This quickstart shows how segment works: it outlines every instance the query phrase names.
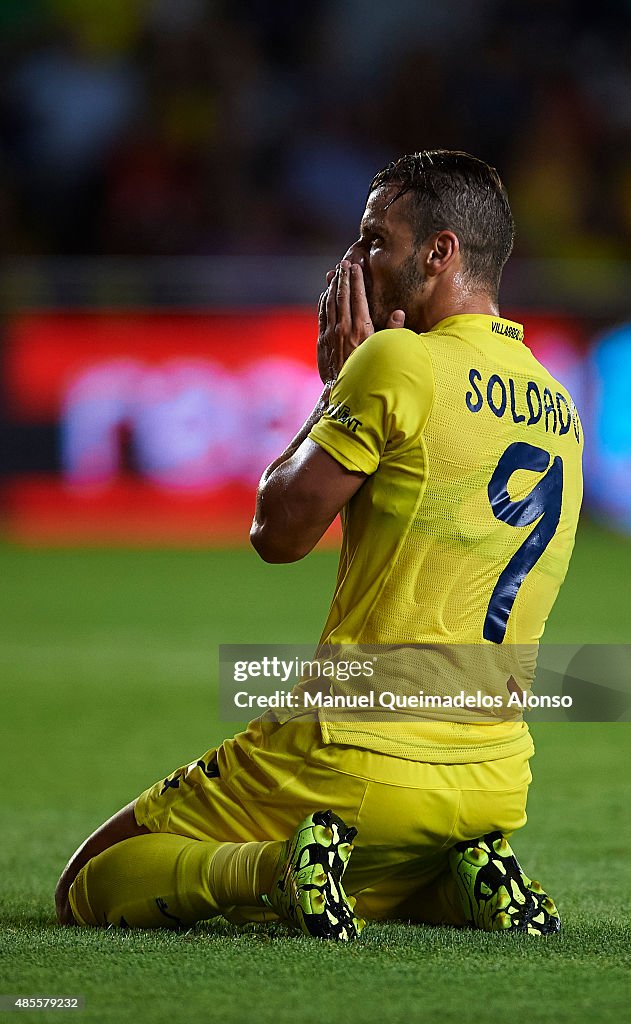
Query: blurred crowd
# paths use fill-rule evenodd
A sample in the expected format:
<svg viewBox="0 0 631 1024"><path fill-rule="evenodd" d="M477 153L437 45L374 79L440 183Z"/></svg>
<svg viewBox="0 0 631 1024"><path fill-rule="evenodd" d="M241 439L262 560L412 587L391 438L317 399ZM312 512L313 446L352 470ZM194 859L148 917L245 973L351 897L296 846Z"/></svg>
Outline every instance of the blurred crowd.
<svg viewBox="0 0 631 1024"><path fill-rule="evenodd" d="M369 179L390 158L418 148L464 148L496 165L508 186L519 228L517 252L534 256L631 257L631 0L441 0L398 0L377 4L353 0L2 0L0 7L0 233L4 254L297 254L342 251L354 236Z"/></svg>

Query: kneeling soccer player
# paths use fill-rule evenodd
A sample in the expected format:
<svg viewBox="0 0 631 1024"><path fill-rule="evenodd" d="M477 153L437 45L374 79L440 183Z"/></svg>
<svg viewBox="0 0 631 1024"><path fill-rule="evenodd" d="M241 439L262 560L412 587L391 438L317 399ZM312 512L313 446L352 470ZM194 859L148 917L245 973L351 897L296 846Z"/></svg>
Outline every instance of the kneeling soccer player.
<svg viewBox="0 0 631 1024"><path fill-rule="evenodd" d="M442 150L406 155L377 174L371 184L358 238L328 278L319 306L318 366L325 389L306 425L260 480L251 540L267 562L291 562L308 554L341 510L344 530L337 584L321 645L384 645L391 650L446 644L453 651L505 651L512 645L536 646L569 564L581 500L582 427L569 393L537 362L523 342L523 327L498 315L499 279L512 248L513 222L506 194L495 169L467 154ZM356 937L366 919L394 919L550 934L560 927L555 903L521 871L506 838L524 824L532 740L523 720L456 720L340 721L298 713L258 718L243 732L156 784L94 833L70 860L57 887L58 916L63 923L140 927L181 927L220 914L237 921L279 918L312 936L346 940ZM474 669L468 682L473 689L485 682ZM412 679L416 689L431 689L431 679Z"/></svg>

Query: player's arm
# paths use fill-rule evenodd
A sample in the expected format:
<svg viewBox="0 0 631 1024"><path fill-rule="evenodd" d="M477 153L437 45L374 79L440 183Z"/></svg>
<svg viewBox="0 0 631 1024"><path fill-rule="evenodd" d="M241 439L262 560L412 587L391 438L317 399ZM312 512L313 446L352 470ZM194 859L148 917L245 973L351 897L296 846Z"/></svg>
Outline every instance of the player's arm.
<svg viewBox="0 0 631 1024"><path fill-rule="evenodd" d="M318 366L324 389L311 415L287 449L265 470L258 488L256 510L250 536L253 546L264 560L271 562L297 561L311 551L343 507L363 484L367 474L347 468L308 437L309 432L327 411L331 390L342 367L350 355L374 330L370 317L361 269L343 260L336 271L327 274L327 288L319 298ZM400 310L393 314L393 325L401 326L404 316Z"/></svg>
<svg viewBox="0 0 631 1024"><path fill-rule="evenodd" d="M250 535L251 542L261 557L267 562L289 562L299 560L312 550L343 507L361 486L366 477L363 473L349 471L306 436L295 452L275 467L259 486L255 516Z"/></svg>

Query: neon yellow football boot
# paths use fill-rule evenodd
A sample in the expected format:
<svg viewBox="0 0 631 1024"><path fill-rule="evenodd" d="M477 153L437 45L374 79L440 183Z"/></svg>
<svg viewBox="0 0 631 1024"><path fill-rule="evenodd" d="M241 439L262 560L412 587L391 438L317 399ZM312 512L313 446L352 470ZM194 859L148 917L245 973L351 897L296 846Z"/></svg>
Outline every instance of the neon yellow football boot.
<svg viewBox="0 0 631 1024"><path fill-rule="evenodd" d="M492 832L474 840L457 843L450 852L449 861L451 870L456 880L461 901L468 922L474 927L487 931L505 930L543 936L557 933L560 929L560 917L554 902L545 892L539 882L530 880L523 871L508 842L501 832Z"/></svg>
<svg viewBox="0 0 631 1024"><path fill-rule="evenodd" d="M350 942L356 939L366 923L354 915L355 900L344 892L341 881L353 848L352 842L358 831L354 828L350 828L330 810L311 813L298 827L295 833L286 843L277 868L270 892L262 897L263 902L272 908L284 922L308 935L322 939Z"/></svg>

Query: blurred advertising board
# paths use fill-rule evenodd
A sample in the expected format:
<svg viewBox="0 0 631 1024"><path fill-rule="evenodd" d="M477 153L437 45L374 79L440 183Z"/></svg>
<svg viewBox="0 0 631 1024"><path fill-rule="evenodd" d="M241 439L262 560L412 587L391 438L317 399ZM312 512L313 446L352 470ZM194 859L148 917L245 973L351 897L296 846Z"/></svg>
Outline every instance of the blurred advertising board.
<svg viewBox="0 0 631 1024"><path fill-rule="evenodd" d="M211 314L31 314L10 323L5 349L5 383L10 433L47 445L48 458L25 472L26 457L11 475L4 492L8 535L21 540L45 542L163 542L198 543L246 542L253 512L256 483L267 464L280 452L313 407L321 389L314 363L316 335L312 312L276 310Z"/></svg>
<svg viewBox="0 0 631 1024"><path fill-rule="evenodd" d="M150 543L199 544L246 543L258 477L269 462L279 454L312 409L321 387L315 367L316 322L312 310L289 308L207 313L97 313L59 312L23 314L13 318L5 329L3 377L9 455L5 464L4 519L6 536L26 543ZM631 437L627 420L619 423L607 395L630 389L631 329L622 328L595 347L585 323L573 317L507 314L526 323L526 340L537 356L569 388L582 415L586 433L599 447L588 456L596 485L587 494L601 510L631 524ZM606 497L609 476L617 489L615 499ZM622 400L614 406L624 411L629 405Z"/></svg>

